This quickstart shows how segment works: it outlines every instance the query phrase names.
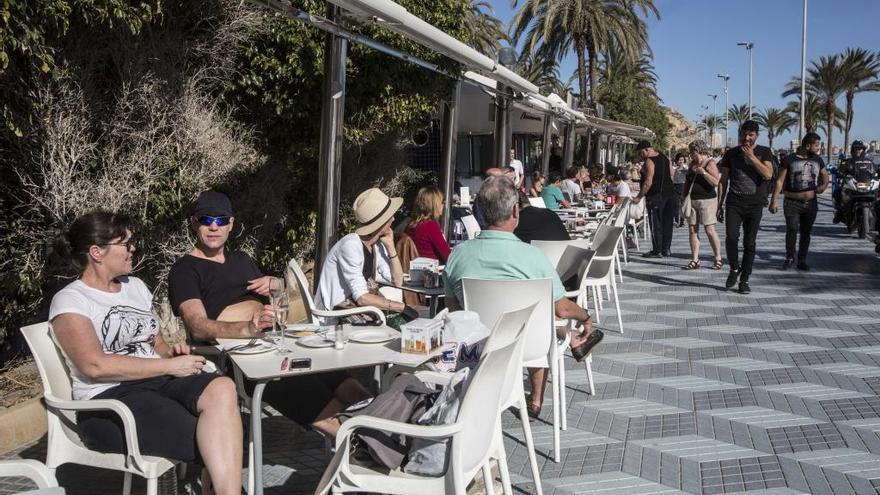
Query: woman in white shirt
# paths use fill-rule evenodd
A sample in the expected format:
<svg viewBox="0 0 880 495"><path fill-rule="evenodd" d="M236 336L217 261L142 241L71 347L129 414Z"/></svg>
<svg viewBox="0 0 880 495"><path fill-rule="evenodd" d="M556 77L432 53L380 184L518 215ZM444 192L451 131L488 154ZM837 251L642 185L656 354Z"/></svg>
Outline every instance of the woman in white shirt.
<svg viewBox="0 0 880 495"><path fill-rule="evenodd" d="M152 294L142 281L130 275L135 248L130 221L122 215L99 211L80 216L57 243L57 250L79 270L79 277L53 296L49 317L53 336L70 367L74 400L117 399L129 407L136 423L141 453L183 461L202 460L217 494L241 494L242 426L234 383L229 378L205 371L205 357L192 355L187 344L167 344L159 331L159 323L152 311ZM124 433L116 415L106 411L84 411L77 414L80 431L86 445L95 451L123 453L126 447Z"/></svg>

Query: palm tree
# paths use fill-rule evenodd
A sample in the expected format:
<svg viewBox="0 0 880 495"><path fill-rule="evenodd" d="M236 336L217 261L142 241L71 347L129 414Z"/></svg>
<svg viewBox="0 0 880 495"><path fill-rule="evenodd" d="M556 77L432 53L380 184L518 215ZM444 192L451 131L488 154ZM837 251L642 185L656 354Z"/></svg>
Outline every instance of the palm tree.
<svg viewBox="0 0 880 495"><path fill-rule="evenodd" d="M730 122L736 122L738 130L744 121L749 120L750 112L750 107L746 104L732 105L728 110L727 121Z"/></svg>
<svg viewBox="0 0 880 495"><path fill-rule="evenodd" d="M560 74L558 60L542 58L539 54L530 54L524 53L516 65L516 72L524 78L536 85L543 93L555 93L562 96L567 90L567 86L562 83Z"/></svg>
<svg viewBox="0 0 880 495"><path fill-rule="evenodd" d="M560 61L573 50L576 55L580 94L589 96L589 103L595 103L598 84L598 56L612 41L617 43L630 59L636 59L645 51L650 49L647 42L648 34L644 18L651 14L659 19L659 12L652 0L523 0L522 6L511 21L512 38L516 46L525 35L524 51L538 52ZM519 0L513 0L514 8ZM589 72L589 87L586 79Z"/></svg>
<svg viewBox="0 0 880 495"><path fill-rule="evenodd" d="M500 42L507 39L502 22L494 16L494 10L491 4L485 0L470 0L470 7L466 13L464 23L463 41L475 49L488 56L493 56L501 46Z"/></svg>
<svg viewBox="0 0 880 495"><path fill-rule="evenodd" d="M757 113L755 120L766 129L770 149L773 150L773 141L775 137L787 131L792 127L798 124L798 120L794 117L786 110L775 108L765 108L764 110Z"/></svg>
<svg viewBox="0 0 880 495"><path fill-rule="evenodd" d="M712 114L708 114L703 117L701 121L697 125L697 129L703 131L703 130L707 131L709 144L711 147L715 147L714 138L716 129L724 129L726 125L723 120L719 116Z"/></svg>
<svg viewBox="0 0 880 495"><path fill-rule="evenodd" d="M619 80L629 80L635 87L647 90L656 95L657 76L649 53L644 52L635 60L629 59L626 54L615 41L608 45L599 62L599 80L601 84Z"/></svg>
<svg viewBox="0 0 880 495"><path fill-rule="evenodd" d="M862 48L847 48L842 57L841 70L845 79L845 97L844 150L849 147L849 136L852 124L854 110L853 105L855 94L865 92L880 91L880 79L878 75L880 71L880 54L876 55Z"/></svg>
<svg viewBox="0 0 880 495"><path fill-rule="evenodd" d="M826 131L827 159L831 162L832 146L832 129L837 126L835 121L840 111L837 105L837 99L845 93L847 87L845 77L841 70L841 61L839 55L821 56L818 62L812 61L811 66L807 71L806 92L815 96L820 104L821 110L820 114ZM800 93L800 87L801 83L799 78L794 78L785 85L788 89L781 95L785 97Z"/></svg>
<svg viewBox="0 0 880 495"><path fill-rule="evenodd" d="M817 123L820 117L822 110L820 102L814 95L807 93L806 96L804 126L806 132L815 132L819 129ZM797 98L793 101L789 101L786 107L786 111L799 119L800 107L800 93L797 93ZM844 114L840 111L837 118L842 119Z"/></svg>

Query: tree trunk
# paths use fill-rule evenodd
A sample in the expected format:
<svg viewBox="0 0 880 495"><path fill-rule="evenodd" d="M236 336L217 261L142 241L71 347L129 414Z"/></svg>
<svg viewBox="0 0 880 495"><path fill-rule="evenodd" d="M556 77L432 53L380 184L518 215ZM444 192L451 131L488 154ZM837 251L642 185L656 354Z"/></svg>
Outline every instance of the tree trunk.
<svg viewBox="0 0 880 495"><path fill-rule="evenodd" d="M846 111L844 133L844 146L843 150L845 154L849 144L849 136L851 128L853 118L854 108L853 109L854 93L851 91L847 91L845 96L846 100Z"/></svg>
<svg viewBox="0 0 880 495"><path fill-rule="evenodd" d="M832 104L826 105L826 118L827 150L827 163L831 164L832 156L832 135L833 131L832 126L833 125L834 113L833 102L830 103Z"/></svg>
<svg viewBox="0 0 880 495"><path fill-rule="evenodd" d="M587 80L585 58L586 45L584 35L578 33L575 37L575 45L577 61L578 79L580 90L580 97L579 106L584 109L585 106L585 98L587 94ZM594 99L593 87L591 83L589 90L589 97L591 104Z"/></svg>
<svg viewBox="0 0 880 495"><path fill-rule="evenodd" d="M771 153L773 150L773 144L774 134L768 129L768 142Z"/></svg>

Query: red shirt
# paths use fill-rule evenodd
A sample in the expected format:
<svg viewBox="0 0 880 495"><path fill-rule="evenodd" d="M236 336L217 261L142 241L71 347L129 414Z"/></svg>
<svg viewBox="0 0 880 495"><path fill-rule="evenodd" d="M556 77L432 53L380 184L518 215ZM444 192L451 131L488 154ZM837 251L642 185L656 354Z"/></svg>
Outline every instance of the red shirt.
<svg viewBox="0 0 880 495"><path fill-rule="evenodd" d="M420 256L439 260L441 264L445 264L451 252L451 249L442 232L439 223L434 220L425 220L414 226L412 225L408 226L405 232L413 241Z"/></svg>

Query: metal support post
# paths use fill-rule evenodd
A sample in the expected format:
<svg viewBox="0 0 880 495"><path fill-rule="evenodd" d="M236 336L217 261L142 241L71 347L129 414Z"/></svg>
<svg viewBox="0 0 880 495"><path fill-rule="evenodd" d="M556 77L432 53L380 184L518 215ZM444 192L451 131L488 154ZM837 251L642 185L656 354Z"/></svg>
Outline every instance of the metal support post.
<svg viewBox="0 0 880 495"><path fill-rule="evenodd" d="M497 167L504 167L508 165L509 141L508 142L509 124L509 98L502 96L510 89L499 84L499 86L495 101L495 118L493 134L494 144L493 162L492 166Z"/></svg>
<svg viewBox="0 0 880 495"><path fill-rule="evenodd" d="M456 172L456 158L458 126L458 114L457 109L460 97L462 84L460 80L455 83L451 96L451 100L444 105L442 125L443 135L442 164L443 168L441 176L444 198L443 210L441 220L441 226L445 236L449 238L451 219L451 208Z"/></svg>
<svg viewBox="0 0 880 495"><path fill-rule="evenodd" d="M563 173L572 166L575 146L575 126L574 122L568 123L565 128L565 138L563 154Z"/></svg>
<svg viewBox="0 0 880 495"><path fill-rule="evenodd" d="M544 123L542 139L542 153L541 172L546 177L549 173L549 165L551 150L551 128L552 124L551 117L549 114L544 116Z"/></svg>
<svg viewBox="0 0 880 495"><path fill-rule="evenodd" d="M326 35L320 136L319 169L318 237L316 245L314 277L314 286L317 286L320 268L337 236L338 216L342 159L344 108L346 81L347 40L329 33ZM327 17L332 20L337 18L339 8L329 3L327 7Z"/></svg>

